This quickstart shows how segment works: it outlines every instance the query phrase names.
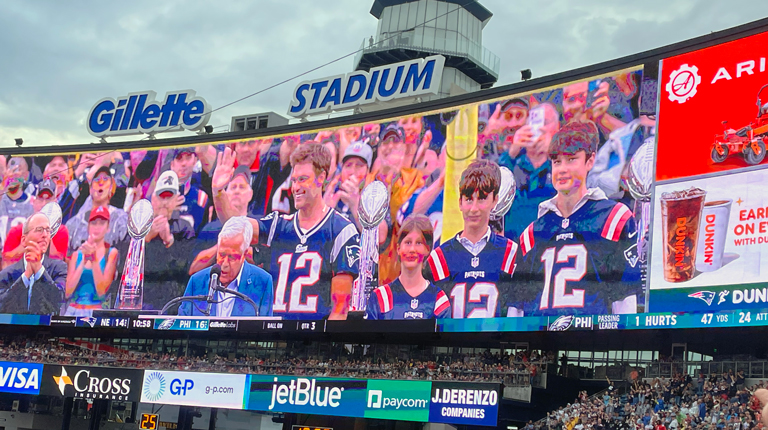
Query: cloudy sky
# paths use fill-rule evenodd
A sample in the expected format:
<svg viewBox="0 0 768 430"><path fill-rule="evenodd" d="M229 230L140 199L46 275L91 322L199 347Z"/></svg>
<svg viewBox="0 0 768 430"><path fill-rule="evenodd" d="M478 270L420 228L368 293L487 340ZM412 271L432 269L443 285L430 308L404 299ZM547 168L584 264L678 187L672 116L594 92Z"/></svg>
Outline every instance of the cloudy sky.
<svg viewBox="0 0 768 430"><path fill-rule="evenodd" d="M376 30L377 21L369 12L373 0L264 0L211 2L195 0L147 0L124 2L84 1L79 2L4 0L0 6L0 147L13 146L13 138L22 137L27 145L86 143L96 140L86 132L84 121L91 106L102 97L118 97L134 91L155 90L161 98L166 91L192 88L216 108L354 51ZM560 72L669 44L768 17L768 0L651 0L628 2L601 0L549 0L544 2L499 0L480 0L494 15L484 30L483 44L501 58L500 85L519 81L519 69L531 68L535 77ZM214 113L210 125L228 127L231 116L266 111L285 112L298 79ZM305 76L304 80L352 71L352 56Z"/></svg>

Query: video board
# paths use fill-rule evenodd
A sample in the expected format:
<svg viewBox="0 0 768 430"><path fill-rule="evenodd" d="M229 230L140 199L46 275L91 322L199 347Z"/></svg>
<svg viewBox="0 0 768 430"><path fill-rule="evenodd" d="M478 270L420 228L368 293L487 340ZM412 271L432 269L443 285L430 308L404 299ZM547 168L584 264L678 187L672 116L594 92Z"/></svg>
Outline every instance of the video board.
<svg viewBox="0 0 768 430"><path fill-rule="evenodd" d="M741 310L759 314L768 294L759 282L764 210L761 187L767 116L764 57L766 33L664 60L660 68L638 66L569 83L444 110L307 132L176 147L150 146L144 149L22 157L6 154L0 220L4 267L0 275L0 313L49 315L77 326L112 325L162 330L243 330L245 319L263 319L263 329L324 331L328 320L435 320L437 331L507 331L679 327L677 320L706 325L704 313L724 311L722 325L736 325ZM712 110L722 94L729 94L728 110Z"/></svg>

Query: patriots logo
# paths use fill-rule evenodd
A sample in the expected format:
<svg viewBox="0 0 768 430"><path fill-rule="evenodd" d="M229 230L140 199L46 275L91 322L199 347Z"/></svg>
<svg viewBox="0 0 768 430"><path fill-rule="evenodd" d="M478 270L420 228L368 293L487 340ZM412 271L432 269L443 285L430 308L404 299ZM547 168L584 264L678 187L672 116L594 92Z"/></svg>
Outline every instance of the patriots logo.
<svg viewBox="0 0 768 430"><path fill-rule="evenodd" d="M558 317L554 322L549 325L548 330L551 331L564 331L568 330L571 326L574 318L572 315L566 315Z"/></svg>
<svg viewBox="0 0 768 430"><path fill-rule="evenodd" d="M626 260L633 268L636 267L638 261L640 257L637 248L637 244L635 243L624 251L624 256Z"/></svg>
<svg viewBox="0 0 768 430"><path fill-rule="evenodd" d="M356 245L351 245L346 247L346 254L349 266L353 266L360 258L360 246Z"/></svg>
<svg viewBox="0 0 768 430"><path fill-rule="evenodd" d="M709 305L710 307L715 296L715 293L710 291L699 291L688 295L688 297L701 299L702 300L707 303L708 307Z"/></svg>
<svg viewBox="0 0 768 430"><path fill-rule="evenodd" d="M92 328L95 326L97 319L94 317L84 317L79 319L84 323L87 324Z"/></svg>
<svg viewBox="0 0 768 430"><path fill-rule="evenodd" d="M166 319L156 328L159 330L169 330L173 325L175 320L173 319Z"/></svg>
<svg viewBox="0 0 768 430"><path fill-rule="evenodd" d="M172 185L173 183L173 178L171 175L167 175L169 176L166 176L163 182L166 185Z"/></svg>

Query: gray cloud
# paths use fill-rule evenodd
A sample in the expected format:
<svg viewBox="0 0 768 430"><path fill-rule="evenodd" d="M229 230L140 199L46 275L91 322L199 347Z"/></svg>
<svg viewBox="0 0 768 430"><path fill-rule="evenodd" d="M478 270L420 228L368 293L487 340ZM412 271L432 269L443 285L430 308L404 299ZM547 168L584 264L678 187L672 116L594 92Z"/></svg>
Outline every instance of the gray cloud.
<svg viewBox="0 0 768 430"><path fill-rule="evenodd" d="M376 19L368 13L372 2L361 0L311 1L232 1L212 3L198 0L113 2L68 2L48 1L28 2L19 0L0 3L0 77L0 147L12 146L13 137L23 137L29 146L92 142L83 125L88 109L101 97L116 97L134 91L153 89L162 97L165 91L192 88L215 108L355 50L376 30ZM768 2L761 0L738 0L613 2L596 0L533 2L485 0L480 2L495 14L484 31L484 45L500 57L502 68L499 85L518 81L520 69L531 68L537 77L650 49L752 21L768 15ZM283 114L297 80L214 113L212 125L229 124L230 116L270 110ZM310 74L309 78L344 73L352 69L352 57Z"/></svg>

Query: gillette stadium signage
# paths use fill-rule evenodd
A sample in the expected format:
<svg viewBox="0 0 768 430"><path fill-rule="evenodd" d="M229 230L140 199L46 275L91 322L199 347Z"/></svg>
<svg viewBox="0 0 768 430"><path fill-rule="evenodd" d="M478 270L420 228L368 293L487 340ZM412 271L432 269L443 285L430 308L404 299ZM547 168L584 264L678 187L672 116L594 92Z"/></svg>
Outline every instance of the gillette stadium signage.
<svg viewBox="0 0 768 430"><path fill-rule="evenodd" d="M418 59L372 68L367 72L363 70L315 80L301 82L295 89L287 114L294 117L303 117L309 115L349 109L368 104L428 94L437 94L440 84L445 60L443 56L437 55L422 59Z"/></svg>
<svg viewBox="0 0 768 430"><path fill-rule="evenodd" d="M209 121L211 109L207 102L202 97L196 97L194 90L181 90L183 91L167 92L162 102L156 101L156 93L152 91L135 92L116 99L110 97L99 100L91 109L87 118L86 124L89 134L98 137L119 136L141 134L152 134L168 131L177 131L184 130L197 131L203 128Z"/></svg>

